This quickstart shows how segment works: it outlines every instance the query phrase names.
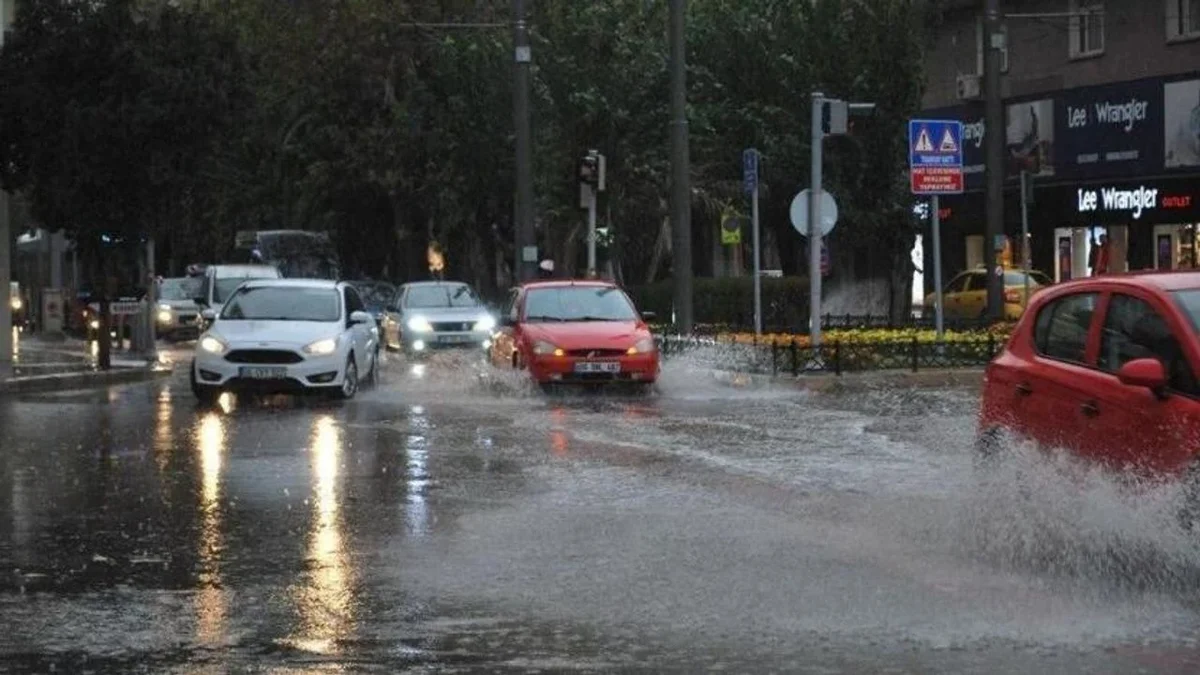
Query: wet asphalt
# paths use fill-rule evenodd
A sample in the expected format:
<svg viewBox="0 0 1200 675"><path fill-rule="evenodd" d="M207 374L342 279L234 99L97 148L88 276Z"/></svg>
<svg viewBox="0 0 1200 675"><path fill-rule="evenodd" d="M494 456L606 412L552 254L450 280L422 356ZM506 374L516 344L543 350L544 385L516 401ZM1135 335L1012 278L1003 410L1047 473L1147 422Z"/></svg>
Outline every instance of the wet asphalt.
<svg viewBox="0 0 1200 675"><path fill-rule="evenodd" d="M1193 673L1200 671L1200 547L1170 519L1170 489L1132 493L1103 475L1014 447L1012 464L981 474L970 454L976 392L963 389L812 394L788 387L732 387L683 362L671 363L655 394L543 394L516 377L456 358L417 366L391 358L378 385L346 404L294 399L229 400L217 411L196 407L181 373L168 380L90 391L63 391L0 400L0 672L288 673L383 672Z"/></svg>

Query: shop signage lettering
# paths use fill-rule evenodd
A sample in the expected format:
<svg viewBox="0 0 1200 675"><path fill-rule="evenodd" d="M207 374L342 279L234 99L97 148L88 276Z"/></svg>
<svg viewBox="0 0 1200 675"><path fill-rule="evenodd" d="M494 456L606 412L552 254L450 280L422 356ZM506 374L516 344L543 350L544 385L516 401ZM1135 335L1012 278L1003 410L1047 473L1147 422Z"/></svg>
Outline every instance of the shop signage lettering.
<svg viewBox="0 0 1200 675"><path fill-rule="evenodd" d="M1169 209L1184 209L1191 208L1193 202L1191 195L1169 195L1162 198L1162 207Z"/></svg>
<svg viewBox="0 0 1200 675"><path fill-rule="evenodd" d="M1148 117L1149 101L1134 98L1125 103L1099 102L1094 104L1094 120L1100 124L1109 124L1119 126L1124 132L1129 133L1140 123L1146 121ZM1067 126L1071 129L1080 129L1088 126L1092 120L1089 116L1087 106L1075 106L1067 104L1066 108L1067 112Z"/></svg>
<svg viewBox="0 0 1200 675"><path fill-rule="evenodd" d="M1099 190L1085 189L1077 189L1077 211L1081 213L1092 212L1102 209L1106 211L1131 211L1134 219L1140 218L1144 210L1149 210L1157 207L1159 190L1140 186L1133 189L1103 188Z"/></svg>
<svg viewBox="0 0 1200 675"><path fill-rule="evenodd" d="M963 124L963 144L965 145L969 142L977 149L981 147L985 134L985 123L982 119L975 122Z"/></svg>

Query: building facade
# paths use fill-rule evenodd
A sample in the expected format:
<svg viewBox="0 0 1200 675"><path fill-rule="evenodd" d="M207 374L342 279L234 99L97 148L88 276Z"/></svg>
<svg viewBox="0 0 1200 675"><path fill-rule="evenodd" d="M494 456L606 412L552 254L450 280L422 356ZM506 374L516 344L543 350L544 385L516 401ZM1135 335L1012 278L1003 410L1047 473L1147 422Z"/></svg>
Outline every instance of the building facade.
<svg viewBox="0 0 1200 675"><path fill-rule="evenodd" d="M1027 245L1032 266L1058 281L1092 274L1088 256L1103 236L1109 243L1109 270L1200 268L1200 0L1002 0L1004 46L1001 53L1005 124L1005 242L998 242L1017 265ZM984 169L985 133L982 76L983 48L982 0L951 2L927 61L928 80L923 117L963 121L965 194L941 198L943 267L950 273L983 264L992 242L985 242ZM1031 182L1027 242L1022 242L1021 173Z"/></svg>

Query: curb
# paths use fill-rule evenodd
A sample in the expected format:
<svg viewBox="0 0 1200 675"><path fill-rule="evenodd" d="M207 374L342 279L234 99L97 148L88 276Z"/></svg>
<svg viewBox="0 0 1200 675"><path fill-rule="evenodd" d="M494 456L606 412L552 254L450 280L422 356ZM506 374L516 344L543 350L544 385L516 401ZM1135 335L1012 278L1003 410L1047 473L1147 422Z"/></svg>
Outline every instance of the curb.
<svg viewBox="0 0 1200 675"><path fill-rule="evenodd" d="M6 395L70 389L80 389L141 382L169 376L174 372L171 368L115 368L108 371L92 371L18 377L0 381L0 396Z"/></svg>
<svg viewBox="0 0 1200 675"><path fill-rule="evenodd" d="M920 371L877 371L857 374L829 375L760 375L726 371L716 371L716 379L724 384L735 386L758 385L786 385L817 393L832 393L884 388L944 388L982 386L984 368L964 368Z"/></svg>

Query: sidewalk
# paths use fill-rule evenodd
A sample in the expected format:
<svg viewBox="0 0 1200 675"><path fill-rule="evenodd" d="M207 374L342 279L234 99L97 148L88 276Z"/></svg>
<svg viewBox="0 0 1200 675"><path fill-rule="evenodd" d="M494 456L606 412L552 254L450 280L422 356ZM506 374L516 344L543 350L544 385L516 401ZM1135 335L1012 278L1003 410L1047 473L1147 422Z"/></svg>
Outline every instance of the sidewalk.
<svg viewBox="0 0 1200 675"><path fill-rule="evenodd" d="M716 371L716 376L719 381L732 386L761 386L767 384L783 384L814 392L821 393L870 389L978 387L982 385L984 368L944 368L917 371L905 370L881 370L856 373L845 373L839 376L831 374L775 375L760 375L729 371Z"/></svg>
<svg viewBox="0 0 1200 675"><path fill-rule="evenodd" d="M137 382L170 375L171 366L160 363L153 364L120 352L114 353L110 371L100 371L86 341L73 339L47 340L22 334L17 342L11 371L6 373L0 368L0 395L52 390L107 386L113 384Z"/></svg>

